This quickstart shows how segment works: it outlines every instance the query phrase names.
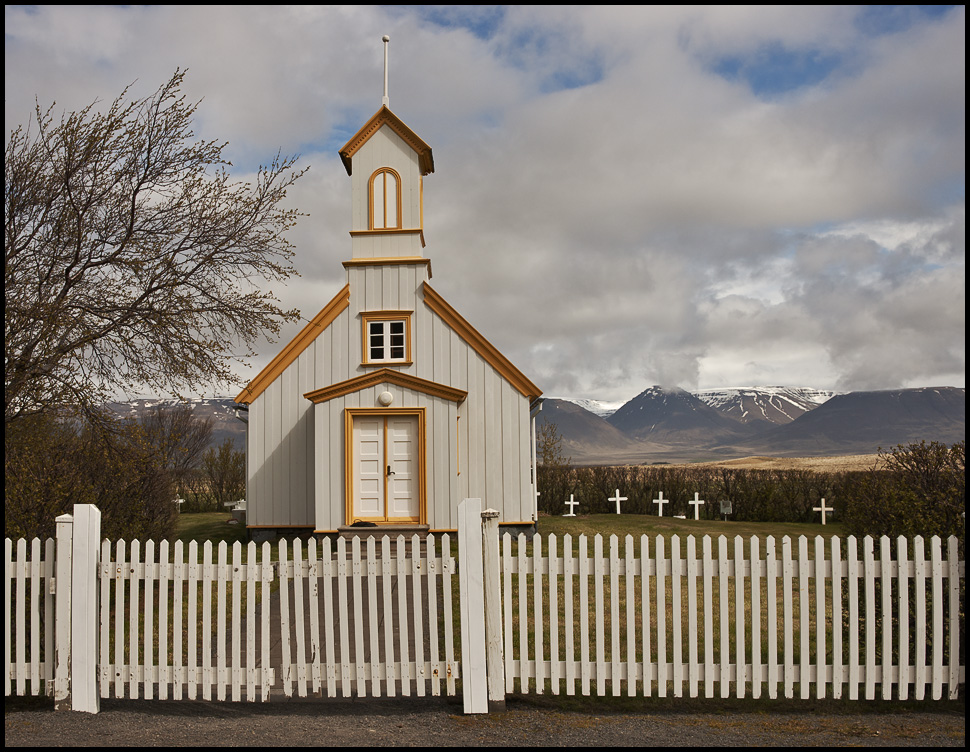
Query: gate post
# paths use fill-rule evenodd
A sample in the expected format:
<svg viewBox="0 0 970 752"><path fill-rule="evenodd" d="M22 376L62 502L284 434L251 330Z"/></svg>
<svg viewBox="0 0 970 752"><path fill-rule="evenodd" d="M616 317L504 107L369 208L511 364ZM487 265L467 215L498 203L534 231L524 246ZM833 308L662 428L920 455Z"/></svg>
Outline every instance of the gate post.
<svg viewBox="0 0 970 752"><path fill-rule="evenodd" d="M55 591L54 668L54 692L55 710L70 709L71 685L70 687L71 655L72 587L73 517L69 513L56 517Z"/></svg>
<svg viewBox="0 0 970 752"><path fill-rule="evenodd" d="M466 714L488 713L488 692L486 654L485 604L483 560L481 499L465 499L458 506L459 573L463 709Z"/></svg>
<svg viewBox="0 0 970 752"><path fill-rule="evenodd" d="M501 615L501 605L498 510L488 509L481 513L482 521L485 609L486 653L489 709L505 710L505 671L503 649L503 637Z"/></svg>
<svg viewBox="0 0 970 752"><path fill-rule="evenodd" d="M73 710L91 713L99 713L98 666L98 575L101 522L101 511L93 504L80 504L74 506L71 636L72 650L71 675L71 706Z"/></svg>

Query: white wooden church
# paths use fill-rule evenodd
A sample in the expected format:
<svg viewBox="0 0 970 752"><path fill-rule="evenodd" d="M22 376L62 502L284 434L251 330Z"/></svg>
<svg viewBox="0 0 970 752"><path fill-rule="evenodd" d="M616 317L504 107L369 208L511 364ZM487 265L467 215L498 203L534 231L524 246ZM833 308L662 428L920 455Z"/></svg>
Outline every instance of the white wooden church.
<svg viewBox="0 0 970 752"><path fill-rule="evenodd" d="M258 539L285 532L335 533L355 524L374 523L390 530L441 531L457 529L457 506L463 498L482 498L484 506L499 510L501 525L533 526L536 518L534 419L542 392L431 287L431 261L424 254L422 178L434 171L432 149L393 113L385 104L338 152L351 179L351 258L344 262L348 283L235 399L248 407L247 454L247 523L251 537Z"/></svg>

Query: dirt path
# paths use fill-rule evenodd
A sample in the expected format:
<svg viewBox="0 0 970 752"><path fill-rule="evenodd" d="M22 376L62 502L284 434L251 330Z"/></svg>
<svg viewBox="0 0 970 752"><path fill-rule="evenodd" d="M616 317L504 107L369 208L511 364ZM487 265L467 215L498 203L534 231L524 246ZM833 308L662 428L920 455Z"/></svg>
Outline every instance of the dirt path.
<svg viewBox="0 0 970 752"><path fill-rule="evenodd" d="M329 700L313 699L257 703L180 702L104 700L98 715L53 710L49 703L8 698L5 704L5 746L288 746L581 746L900 746L965 747L964 702L913 705L884 703L857 705L808 702L748 705L721 701L687 701L682 710L670 701L637 701L637 707L626 707L622 701L512 697L506 711L476 716L463 716L460 699Z"/></svg>

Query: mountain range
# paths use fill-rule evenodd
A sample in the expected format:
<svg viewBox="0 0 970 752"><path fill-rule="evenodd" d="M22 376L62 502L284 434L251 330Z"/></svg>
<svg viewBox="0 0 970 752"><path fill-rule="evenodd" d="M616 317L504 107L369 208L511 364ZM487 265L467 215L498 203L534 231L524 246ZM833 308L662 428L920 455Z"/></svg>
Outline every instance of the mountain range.
<svg viewBox="0 0 970 752"><path fill-rule="evenodd" d="M923 440L950 444L965 440L965 389L952 387L922 388L837 394L833 392L797 387L750 387L709 390L693 393L681 389L653 386L615 409L593 401L545 399L537 423L555 423L562 440L563 453L576 464L679 462L728 459L752 455L787 456L816 456L875 453L882 449Z"/></svg>
<svg viewBox="0 0 970 752"><path fill-rule="evenodd" d="M922 440L951 444L965 439L965 388L943 387L840 393L801 387L737 387L690 392L681 389L653 386L624 404L591 400L544 399L536 425L553 423L562 441L562 453L575 464L627 464L710 461L760 455L779 457L867 454ZM238 450L245 447L245 415L230 397L189 400L196 415L213 421L213 445L230 438ZM110 405L120 416L137 418L155 406L177 404L175 400L142 399Z"/></svg>

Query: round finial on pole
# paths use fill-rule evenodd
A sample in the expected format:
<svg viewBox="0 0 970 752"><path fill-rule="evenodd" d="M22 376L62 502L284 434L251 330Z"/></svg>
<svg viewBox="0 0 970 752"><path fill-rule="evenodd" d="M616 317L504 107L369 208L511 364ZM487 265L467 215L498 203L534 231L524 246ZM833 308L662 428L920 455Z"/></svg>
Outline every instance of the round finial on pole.
<svg viewBox="0 0 970 752"><path fill-rule="evenodd" d="M384 91L382 101L383 106L389 106L388 89L388 44L390 39L388 35L384 34L382 38L384 45Z"/></svg>

